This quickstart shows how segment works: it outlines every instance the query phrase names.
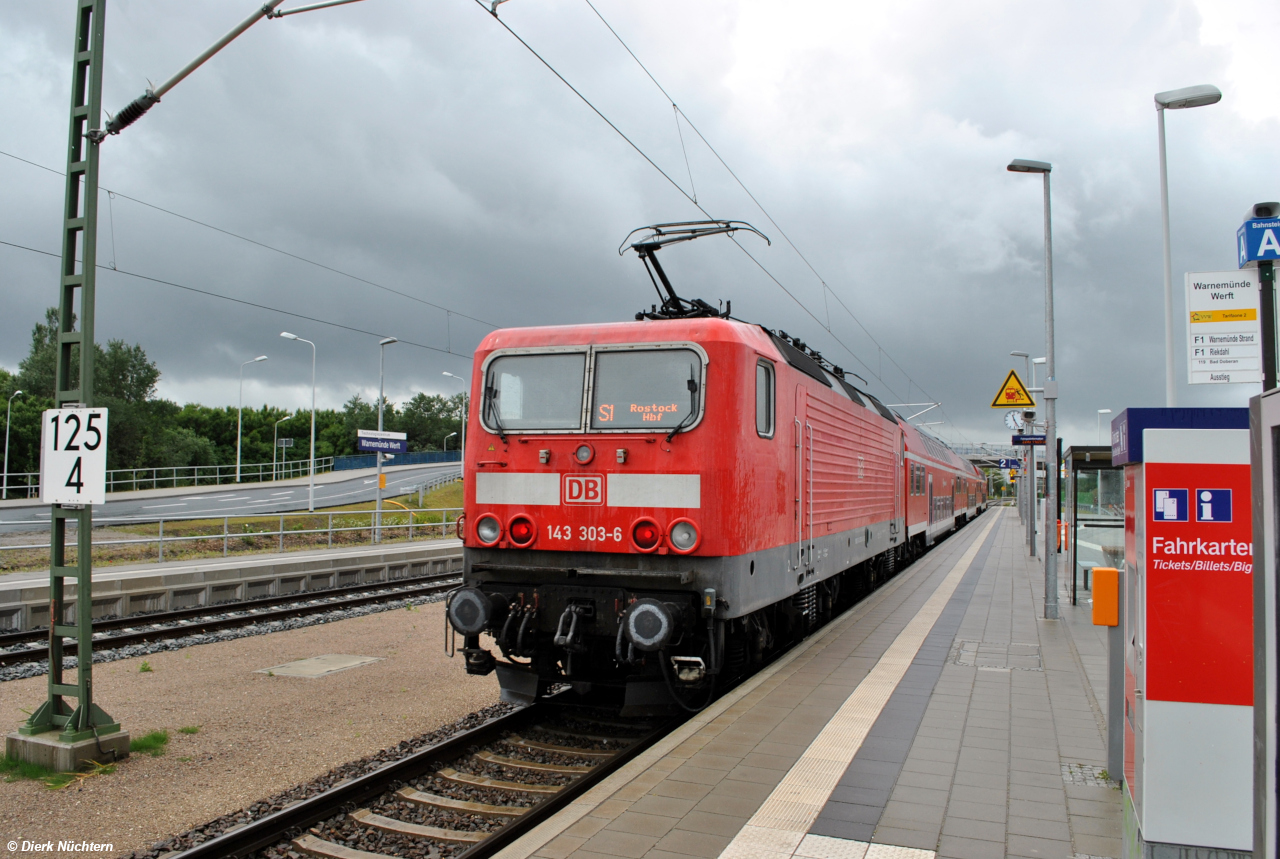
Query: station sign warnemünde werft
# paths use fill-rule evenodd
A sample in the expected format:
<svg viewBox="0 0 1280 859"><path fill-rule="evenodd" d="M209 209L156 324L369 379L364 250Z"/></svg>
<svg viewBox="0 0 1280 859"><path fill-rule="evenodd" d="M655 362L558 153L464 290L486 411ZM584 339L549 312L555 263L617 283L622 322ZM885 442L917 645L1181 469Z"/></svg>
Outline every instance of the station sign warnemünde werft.
<svg viewBox="0 0 1280 859"><path fill-rule="evenodd" d="M358 430L357 447L360 451L390 453L407 453L407 434L398 432L369 430Z"/></svg>
<svg viewBox="0 0 1280 859"><path fill-rule="evenodd" d="M1260 282L1256 268L1227 272L1187 272L1186 277L1186 303L1188 314L1188 384L1261 383L1262 340L1259 307Z"/></svg>

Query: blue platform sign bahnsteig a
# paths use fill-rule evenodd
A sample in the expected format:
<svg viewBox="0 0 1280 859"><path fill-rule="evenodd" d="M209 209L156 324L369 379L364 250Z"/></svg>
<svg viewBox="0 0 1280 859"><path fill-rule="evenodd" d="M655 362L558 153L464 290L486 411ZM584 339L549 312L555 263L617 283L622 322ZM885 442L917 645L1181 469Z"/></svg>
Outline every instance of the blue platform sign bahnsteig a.
<svg viewBox="0 0 1280 859"><path fill-rule="evenodd" d="M1252 262L1267 260L1280 260L1280 219L1274 218L1245 220L1237 230L1238 266L1242 268Z"/></svg>
<svg viewBox="0 0 1280 859"><path fill-rule="evenodd" d="M390 453L407 453L407 434L398 432L367 430L358 430L357 446L360 451Z"/></svg>

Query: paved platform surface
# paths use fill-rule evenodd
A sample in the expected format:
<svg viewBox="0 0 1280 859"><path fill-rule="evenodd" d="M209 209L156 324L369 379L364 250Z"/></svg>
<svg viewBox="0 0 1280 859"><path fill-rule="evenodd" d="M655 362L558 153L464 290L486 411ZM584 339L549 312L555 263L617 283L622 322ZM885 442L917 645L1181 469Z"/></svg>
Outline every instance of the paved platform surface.
<svg viewBox="0 0 1280 859"><path fill-rule="evenodd" d="M1038 560L1027 558L1016 511L998 508L981 516L841 618L689 722L552 819L500 853L501 859L604 859L682 859L686 857L850 859L984 859L1007 856L1064 859L1121 856L1121 793L1105 776L1105 638L1090 622L1089 607L1062 600L1062 620L1042 619L1043 573Z"/></svg>

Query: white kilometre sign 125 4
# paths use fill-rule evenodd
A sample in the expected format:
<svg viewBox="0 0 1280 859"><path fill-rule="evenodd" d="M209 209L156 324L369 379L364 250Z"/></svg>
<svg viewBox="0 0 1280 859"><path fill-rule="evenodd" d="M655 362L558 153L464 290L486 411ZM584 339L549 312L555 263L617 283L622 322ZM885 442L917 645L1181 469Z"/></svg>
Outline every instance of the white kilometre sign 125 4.
<svg viewBox="0 0 1280 859"><path fill-rule="evenodd" d="M43 413L40 470L41 502L48 504L104 504L106 491L107 408L69 408L48 410Z"/></svg>

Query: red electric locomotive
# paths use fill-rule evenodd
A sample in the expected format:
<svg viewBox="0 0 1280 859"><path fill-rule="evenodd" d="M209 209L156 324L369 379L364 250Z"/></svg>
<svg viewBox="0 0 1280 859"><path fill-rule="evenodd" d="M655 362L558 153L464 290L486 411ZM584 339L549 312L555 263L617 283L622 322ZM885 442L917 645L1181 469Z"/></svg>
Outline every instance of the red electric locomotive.
<svg viewBox="0 0 1280 859"><path fill-rule="evenodd" d="M465 462L464 585L450 595L446 616L463 638L467 672L485 675L496 668L504 701L531 701L553 684L569 682L580 690L612 688L631 712L682 706L694 710L710 699L717 679L738 676L878 582L984 506L984 480L940 441L911 426L798 340L676 296L654 254L663 243L750 227L736 223L662 225L635 247L666 289L663 305L626 323L509 329L492 332L476 350Z"/></svg>

